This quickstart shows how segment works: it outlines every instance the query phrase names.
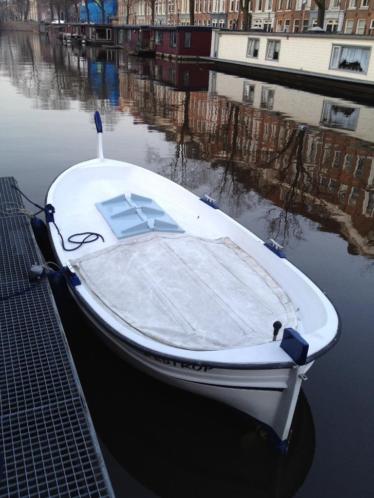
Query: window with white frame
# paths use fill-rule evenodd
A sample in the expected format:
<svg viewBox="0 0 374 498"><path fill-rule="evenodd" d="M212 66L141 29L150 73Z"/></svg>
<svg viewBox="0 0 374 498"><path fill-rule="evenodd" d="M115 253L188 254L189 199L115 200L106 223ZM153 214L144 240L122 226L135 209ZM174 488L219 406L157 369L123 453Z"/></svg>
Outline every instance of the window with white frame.
<svg viewBox="0 0 374 498"><path fill-rule="evenodd" d="M335 128L350 130L354 131L357 127L359 114L359 108L355 107L345 106L329 101L324 101L323 106L321 118L321 124L328 127Z"/></svg>
<svg viewBox="0 0 374 498"><path fill-rule="evenodd" d="M224 19L220 19L219 22L219 28L222 29L225 27L225 23Z"/></svg>
<svg viewBox="0 0 374 498"><path fill-rule="evenodd" d="M354 20L350 19L348 20L346 20L345 27L344 33L345 32L347 34L352 34L353 32L353 30Z"/></svg>
<svg viewBox="0 0 374 498"><path fill-rule="evenodd" d="M274 103L274 98L275 90L271 88L264 86L263 86L261 90L261 100L260 104L261 108L264 108L269 110L273 109Z"/></svg>
<svg viewBox="0 0 374 498"><path fill-rule="evenodd" d="M184 47L187 48L191 48L192 38L192 33L190 32L185 32L184 35Z"/></svg>
<svg viewBox="0 0 374 498"><path fill-rule="evenodd" d="M293 0L287 0L286 3L286 10L291 10L291 1Z"/></svg>
<svg viewBox="0 0 374 498"><path fill-rule="evenodd" d="M284 32L289 32L290 30L290 20L288 19L286 19L284 25Z"/></svg>
<svg viewBox="0 0 374 498"><path fill-rule="evenodd" d="M303 4L302 0L296 0L295 9L297 11L298 11L302 10L302 6Z"/></svg>
<svg viewBox="0 0 374 498"><path fill-rule="evenodd" d="M357 6L357 0L349 0L349 4L348 8L351 9L355 9Z"/></svg>
<svg viewBox="0 0 374 498"><path fill-rule="evenodd" d="M336 20L329 20L326 25L326 31L329 32L337 32L338 26L338 21Z"/></svg>
<svg viewBox="0 0 374 498"><path fill-rule="evenodd" d="M364 19L359 19L357 22L356 30L356 34L360 35L364 35L365 33L366 24L366 20Z"/></svg>
<svg viewBox="0 0 374 498"><path fill-rule="evenodd" d="M335 9L339 8L340 4L340 0L330 0L330 9Z"/></svg>
<svg viewBox="0 0 374 498"><path fill-rule="evenodd" d="M255 85L253 85L249 82L248 81L244 81L243 84L243 99L242 97L243 102L251 104L253 104L254 101Z"/></svg>
<svg viewBox="0 0 374 498"><path fill-rule="evenodd" d="M279 60L280 46L280 41L278 40L268 40L267 44L266 55L266 59L268 60L277 61Z"/></svg>
<svg viewBox="0 0 374 498"><path fill-rule="evenodd" d="M365 159L367 159L363 156L358 156L356 166L356 168L354 172L354 176L357 178L358 178L362 177L364 172L365 166Z"/></svg>
<svg viewBox="0 0 374 498"><path fill-rule="evenodd" d="M330 69L349 71L357 72L366 74L368 69L370 54L370 48L366 47L349 46L337 45L333 45L332 50L330 64Z"/></svg>
<svg viewBox="0 0 374 498"><path fill-rule="evenodd" d="M374 19L371 20L370 28L371 30L374 29Z"/></svg>
<svg viewBox="0 0 374 498"><path fill-rule="evenodd" d="M272 23L270 22L264 22L263 26L263 30L266 32L271 32L272 30Z"/></svg>
<svg viewBox="0 0 374 498"><path fill-rule="evenodd" d="M368 193L368 195L365 194L365 198L367 199L366 209L365 211L368 216L373 216L374 214L374 191L372 191Z"/></svg>
<svg viewBox="0 0 374 498"><path fill-rule="evenodd" d="M171 31L170 34L170 47L175 48L177 45L177 35L176 31Z"/></svg>
<svg viewBox="0 0 374 498"><path fill-rule="evenodd" d="M362 0L361 3L361 8L368 8L369 6L369 0Z"/></svg>
<svg viewBox="0 0 374 498"><path fill-rule="evenodd" d="M248 38L247 49L247 57L252 58L258 58L259 48L260 40L257 38Z"/></svg>
<svg viewBox="0 0 374 498"><path fill-rule="evenodd" d="M162 43L163 36L163 32L159 30L156 30L155 33L155 44L157 45L161 45Z"/></svg>
<svg viewBox="0 0 374 498"><path fill-rule="evenodd" d="M298 33L300 30L300 21L297 19L295 19L294 22L293 31L294 33Z"/></svg>

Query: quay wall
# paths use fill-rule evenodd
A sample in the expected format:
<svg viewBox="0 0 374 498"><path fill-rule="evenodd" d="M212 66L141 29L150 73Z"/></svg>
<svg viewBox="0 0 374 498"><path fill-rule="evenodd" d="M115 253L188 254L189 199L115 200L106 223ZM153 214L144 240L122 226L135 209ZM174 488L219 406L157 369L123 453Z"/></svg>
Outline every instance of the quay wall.
<svg viewBox="0 0 374 498"><path fill-rule="evenodd" d="M217 60L282 71L288 71L300 74L321 75L327 77L366 83L374 83L374 40L368 37L358 36L302 34L296 35L285 33L241 32L234 32L214 31L212 39L211 56ZM370 52L369 64L366 72L338 69L330 69L333 46L358 47L364 47L369 48ZM280 41L279 60L269 60L265 57L269 40ZM248 38L254 38L259 40L258 57L247 57Z"/></svg>

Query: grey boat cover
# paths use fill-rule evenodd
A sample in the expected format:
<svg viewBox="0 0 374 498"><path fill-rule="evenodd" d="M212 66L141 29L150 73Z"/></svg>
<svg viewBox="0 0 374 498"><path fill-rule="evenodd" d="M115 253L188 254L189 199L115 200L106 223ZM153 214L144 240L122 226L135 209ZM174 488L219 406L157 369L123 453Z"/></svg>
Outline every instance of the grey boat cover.
<svg viewBox="0 0 374 498"><path fill-rule="evenodd" d="M273 321L280 320L285 327L297 327L297 320L294 307L286 293L256 261L229 239L208 240L187 235L169 235L154 233L130 239L103 250L85 256L72 262L73 267L98 300L117 317L130 327L151 338L167 345L190 350L216 350L256 345L272 341Z"/></svg>

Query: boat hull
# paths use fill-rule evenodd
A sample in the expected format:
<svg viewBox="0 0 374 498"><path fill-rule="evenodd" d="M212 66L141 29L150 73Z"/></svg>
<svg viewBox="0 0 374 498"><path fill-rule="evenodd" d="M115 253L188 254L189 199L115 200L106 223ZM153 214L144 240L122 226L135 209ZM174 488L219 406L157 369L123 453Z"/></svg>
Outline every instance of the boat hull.
<svg viewBox="0 0 374 498"><path fill-rule="evenodd" d="M116 354L136 368L153 377L172 386L221 402L243 412L269 427L280 441L287 441L302 381L313 363L301 366L294 366L290 368L242 368L237 365L232 368L224 368L183 359L172 358L137 347L117 335L112 331L82 303L72 289L72 294L80 308L101 338Z"/></svg>

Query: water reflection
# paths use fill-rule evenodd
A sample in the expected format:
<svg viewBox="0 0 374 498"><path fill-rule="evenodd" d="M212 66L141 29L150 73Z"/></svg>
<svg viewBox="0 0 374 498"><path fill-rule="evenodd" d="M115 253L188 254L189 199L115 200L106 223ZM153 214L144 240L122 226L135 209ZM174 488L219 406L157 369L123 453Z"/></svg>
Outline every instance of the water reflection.
<svg viewBox="0 0 374 498"><path fill-rule="evenodd" d="M163 131L176 143L176 160L169 172L164 168L165 174L193 189L196 183L201 184L204 180L195 169L186 168L186 160L198 158L209 162L217 170L210 194L219 198L229 197L237 204L241 194L252 188L288 212L279 214L283 235L289 231L287 223L291 218L287 213L300 213L319 222L331 231L337 231L346 238L352 252L374 256L373 218L374 214L374 148L366 139L372 134L370 109L350 103L326 101L322 96L314 95L307 101L302 92L245 80L210 71L209 95L203 91L180 91L173 85L165 85L151 79L145 80L130 71L120 74L121 108L137 116L137 120ZM271 157L281 152L300 123L306 123L308 127L302 152L302 172L296 166L295 151L287 150L271 162ZM269 236L275 236L273 219L269 224ZM354 132L342 134L328 128L340 128ZM326 127L322 128L318 125L322 119ZM282 242L286 243L288 238L284 235ZM207 71L199 67L196 72ZM174 63L164 63L174 67Z"/></svg>
<svg viewBox="0 0 374 498"><path fill-rule="evenodd" d="M163 132L167 140L175 143L174 157L166 160L153 151L148 153L159 172L195 191L200 186L209 183L209 193L223 203L231 213L238 217L245 210L256 207L246 194L254 190L284 211L270 210L266 217L268 234L287 244L290 233L302 237L301 228L295 226L297 213L318 221L327 230L340 233L347 241L350 252L374 256L374 135L371 123L371 109L362 105L252 80L244 79L212 71L209 66L186 63L179 64L163 60L142 60L127 58L122 51L76 47L68 48L58 44L43 43L38 37L19 35L15 44L8 36L0 47L2 70L8 73L15 85L41 108L67 109L76 100L86 110L100 109L104 113L107 125L113 128L121 115L116 111L132 115L135 123L145 123L151 129ZM272 161L272 157L283 149L301 122L308 126L302 152L303 170L298 169L293 149L287 149ZM209 172L200 162L210 163Z"/></svg>

